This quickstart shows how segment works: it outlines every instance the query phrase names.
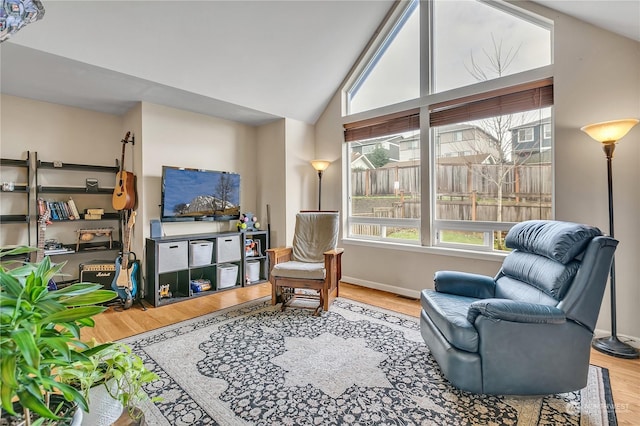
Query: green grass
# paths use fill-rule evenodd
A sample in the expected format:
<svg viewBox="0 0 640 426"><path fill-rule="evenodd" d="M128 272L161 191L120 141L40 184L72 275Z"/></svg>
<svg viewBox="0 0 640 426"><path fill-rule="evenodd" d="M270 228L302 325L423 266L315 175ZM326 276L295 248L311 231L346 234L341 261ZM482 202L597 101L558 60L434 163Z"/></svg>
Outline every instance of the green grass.
<svg viewBox="0 0 640 426"><path fill-rule="evenodd" d="M419 240L419 233L417 229L400 228L392 232L387 232L387 238L397 239L414 240Z"/></svg>
<svg viewBox="0 0 640 426"><path fill-rule="evenodd" d="M478 245L484 245L484 234L479 232L459 231L453 231L449 230L447 231L441 231L440 241L444 242L453 243L465 244Z"/></svg>

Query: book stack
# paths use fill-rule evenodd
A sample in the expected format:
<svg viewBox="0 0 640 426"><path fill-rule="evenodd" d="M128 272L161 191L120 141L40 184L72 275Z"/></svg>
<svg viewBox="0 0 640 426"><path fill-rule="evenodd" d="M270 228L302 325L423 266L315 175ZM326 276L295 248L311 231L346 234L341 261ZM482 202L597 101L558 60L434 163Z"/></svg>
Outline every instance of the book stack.
<svg viewBox="0 0 640 426"><path fill-rule="evenodd" d="M50 211L50 220L73 220L80 219L80 215L72 198L70 197L68 201L49 201L42 199L38 199L38 213L42 216L46 211Z"/></svg>
<svg viewBox="0 0 640 426"><path fill-rule="evenodd" d="M90 209L85 209L84 219L87 220L100 220L104 214L104 209L100 208L88 208Z"/></svg>

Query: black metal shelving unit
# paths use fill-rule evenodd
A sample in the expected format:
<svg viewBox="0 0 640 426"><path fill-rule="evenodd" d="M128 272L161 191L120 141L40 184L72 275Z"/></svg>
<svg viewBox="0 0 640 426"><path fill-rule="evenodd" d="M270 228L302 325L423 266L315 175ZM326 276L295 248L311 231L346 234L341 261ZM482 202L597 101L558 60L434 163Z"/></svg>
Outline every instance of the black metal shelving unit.
<svg viewBox="0 0 640 426"><path fill-rule="evenodd" d="M10 194L16 194L26 196L26 214L8 214L0 215L0 224L23 224L27 226L27 235L28 245L31 245L31 234L28 229L30 221L30 202L29 198L30 190L29 186L30 178L30 162L31 158L28 150L26 159L18 159L0 158L0 164L3 168L8 167L21 168L25 170L26 174L26 185L14 185L13 191L3 191L3 196L10 196Z"/></svg>

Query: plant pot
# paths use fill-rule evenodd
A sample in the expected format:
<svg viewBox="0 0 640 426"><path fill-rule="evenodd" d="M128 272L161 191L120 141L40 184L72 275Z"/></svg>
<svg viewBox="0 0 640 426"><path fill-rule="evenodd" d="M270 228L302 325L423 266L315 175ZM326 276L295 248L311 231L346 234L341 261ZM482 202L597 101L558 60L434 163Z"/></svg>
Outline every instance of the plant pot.
<svg viewBox="0 0 640 426"><path fill-rule="evenodd" d="M81 426L83 422L83 411L78 408L75 402L66 401L61 395L51 395L51 405L55 406L62 402L64 404L68 406L67 411L69 415L58 421L47 419L46 418L43 424L45 426ZM22 416L18 417L12 416L3 410L2 413L2 417L0 420L0 425L5 426L24 426L26 423ZM13 402L13 408L15 412L21 414L22 412L22 406L17 402ZM36 419L32 414L32 424Z"/></svg>
<svg viewBox="0 0 640 426"><path fill-rule="evenodd" d="M123 404L118 400L113 398L109 393L106 386L115 393L115 382L113 379L104 384L92 387L89 391L89 412L83 412L83 426L110 426L119 418L123 411Z"/></svg>
<svg viewBox="0 0 640 426"><path fill-rule="evenodd" d="M145 420L144 413L138 407L133 407L131 415L125 410L118 420L112 426L148 426ZM130 416L133 415L133 417Z"/></svg>

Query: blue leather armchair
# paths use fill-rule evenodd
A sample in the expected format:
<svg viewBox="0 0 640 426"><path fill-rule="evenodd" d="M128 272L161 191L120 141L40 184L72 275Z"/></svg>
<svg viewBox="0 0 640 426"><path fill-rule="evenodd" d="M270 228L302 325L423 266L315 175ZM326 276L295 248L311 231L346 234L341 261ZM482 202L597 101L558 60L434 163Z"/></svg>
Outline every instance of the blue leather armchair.
<svg viewBox="0 0 640 426"><path fill-rule="evenodd" d="M597 228L574 223L554 221L528 221L517 224L509 232L504 243L513 250L506 258L496 278L460 272L440 271L435 274L435 290L423 290L421 294L421 333L446 378L456 387L473 393L516 395L540 395L573 391L585 387L587 382L591 341L613 257L618 241L603 235Z"/></svg>

